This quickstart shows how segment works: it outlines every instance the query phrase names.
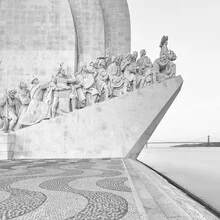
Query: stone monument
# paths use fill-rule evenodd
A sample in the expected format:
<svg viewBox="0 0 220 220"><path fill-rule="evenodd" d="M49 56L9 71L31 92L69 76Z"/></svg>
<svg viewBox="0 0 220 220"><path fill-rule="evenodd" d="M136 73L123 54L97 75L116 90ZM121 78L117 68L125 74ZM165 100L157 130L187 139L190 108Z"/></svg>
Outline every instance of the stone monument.
<svg viewBox="0 0 220 220"><path fill-rule="evenodd" d="M152 63L144 48L140 53L140 58L137 51L130 53L130 21L127 0L114 1L110 0L44 0L38 1L30 0L10 1L2 0L0 7L0 46L1 50L0 79L1 91L0 102L0 159L43 158L99 158L122 157L136 158L139 154L172 103L180 90L183 82L181 76L176 76L176 65L172 62L177 59L175 53L167 49L168 39L167 35L162 37L160 45L161 50L160 57Z"/></svg>

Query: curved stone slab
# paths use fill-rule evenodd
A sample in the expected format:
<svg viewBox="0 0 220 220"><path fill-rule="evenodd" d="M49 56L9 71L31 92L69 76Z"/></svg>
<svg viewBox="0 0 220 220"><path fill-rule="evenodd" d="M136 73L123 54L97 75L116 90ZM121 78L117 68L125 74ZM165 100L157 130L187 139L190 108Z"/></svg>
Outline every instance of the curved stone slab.
<svg viewBox="0 0 220 220"><path fill-rule="evenodd" d="M88 64L92 61L99 56L103 56L105 52L105 44L104 23L102 11L99 4L99 0L68 0L71 8L72 14L76 28L78 43L78 66L82 63Z"/></svg>
<svg viewBox="0 0 220 220"><path fill-rule="evenodd" d="M153 85L126 95L103 102L51 120L42 122L34 126L22 129L16 132L16 141L14 151L14 158L92 158L129 157L136 158L150 137L164 115L174 100L181 88L183 81L180 75L178 77L168 80L162 83Z"/></svg>
<svg viewBox="0 0 220 220"><path fill-rule="evenodd" d="M64 62L66 68L72 73L75 69L75 60L77 56L76 37L71 11L67 0L9 0L1 0L0 7L0 61L2 60L0 67L0 91L5 88L9 89L17 87L20 81L24 81L29 84L33 76L38 77L41 81L50 80L52 75L56 73L60 63Z"/></svg>
<svg viewBox="0 0 220 220"><path fill-rule="evenodd" d="M100 5L102 9L105 25L105 41L106 49L110 48L109 49L109 51L110 55L114 56L120 54L126 55L126 54L130 52L131 38L130 21L130 17L128 5L127 0L99 0Z"/></svg>

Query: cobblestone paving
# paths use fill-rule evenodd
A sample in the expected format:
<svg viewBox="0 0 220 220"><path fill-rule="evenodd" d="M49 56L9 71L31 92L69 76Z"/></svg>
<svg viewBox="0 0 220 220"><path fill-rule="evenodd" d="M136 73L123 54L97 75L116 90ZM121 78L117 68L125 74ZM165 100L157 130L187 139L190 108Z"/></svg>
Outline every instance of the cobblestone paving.
<svg viewBox="0 0 220 220"><path fill-rule="evenodd" d="M51 220L65 220L69 219L78 220L115 220L119 219L130 220L138 220L139 217L133 197L124 168L122 160L118 159L99 159L95 160L85 159L78 160L74 159L64 160L66 159L54 160L47 159L43 160L29 160L7 161L0 161L0 220L14 219L21 220Z"/></svg>
<svg viewBox="0 0 220 220"><path fill-rule="evenodd" d="M124 186L124 182L128 180L127 178L121 177L119 178L113 178L103 179L96 182L97 186L98 186L105 189L113 190L118 191L131 192L131 190L129 186L128 188L125 184Z"/></svg>

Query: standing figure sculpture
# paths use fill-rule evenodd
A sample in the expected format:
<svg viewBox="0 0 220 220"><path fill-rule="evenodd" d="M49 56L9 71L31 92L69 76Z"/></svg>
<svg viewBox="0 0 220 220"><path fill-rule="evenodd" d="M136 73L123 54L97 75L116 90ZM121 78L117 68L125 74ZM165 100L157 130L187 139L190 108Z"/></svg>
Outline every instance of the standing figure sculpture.
<svg viewBox="0 0 220 220"><path fill-rule="evenodd" d="M5 119L0 123L4 123L4 126L7 126L6 130L11 131L13 131L18 119L19 109L20 111L20 106L21 106L19 101L15 96L17 92L16 90L9 90L5 95L5 96L1 98L0 104L2 109L2 119ZM2 125L3 127L3 124Z"/></svg>
<svg viewBox="0 0 220 220"><path fill-rule="evenodd" d="M124 79L127 86L127 90L124 92L130 91L134 91L136 88L137 81L136 77L137 71L137 64L136 59L137 61L138 54L135 50L132 54L128 54L122 62L121 65L121 69L124 73Z"/></svg>
<svg viewBox="0 0 220 220"><path fill-rule="evenodd" d="M30 90L30 96L31 100L26 112L25 113L21 119L19 121L20 124L24 126L28 126L36 124L43 120L48 119L51 117L50 106L47 104L43 102L43 95L49 84L50 83L46 83L40 84L38 78L34 78L31 82L32 86Z"/></svg>
<svg viewBox="0 0 220 220"><path fill-rule="evenodd" d="M149 57L147 56L146 55L146 50L144 49L143 48L140 52L140 57L137 61L138 70L137 73L137 88L142 88L149 84L153 83L152 72L152 70L151 72L153 66L151 61Z"/></svg>
<svg viewBox="0 0 220 220"><path fill-rule="evenodd" d="M50 84L51 89L53 92L52 112L52 117L66 113L68 113L72 111L77 108L77 95L76 90L74 86L77 82L76 83L76 78L70 75L67 75L65 71L62 66L61 64L60 67L56 76L52 78L52 80Z"/></svg>
<svg viewBox="0 0 220 220"><path fill-rule="evenodd" d="M156 76L157 81L160 82L167 79L172 78L176 76L176 65L172 62L177 58L176 54L172 51L168 49L167 44L168 46L168 36L163 36L161 40L160 47L161 49L160 54L160 58L156 59L153 64L153 71Z"/></svg>
<svg viewBox="0 0 220 220"><path fill-rule="evenodd" d="M93 104L97 102L99 98L99 94L96 88L95 81L93 74L87 68L86 64L82 64L81 66L81 70L77 73L76 72L76 77L78 82L82 87L83 91L85 95L86 101L86 106L92 105Z"/></svg>
<svg viewBox="0 0 220 220"><path fill-rule="evenodd" d="M21 107L19 111L18 117L18 121L16 127L16 129L18 129L22 128L22 124L19 122L22 121L25 114L28 108L29 104L31 100L30 96L30 92L27 87L27 84L23 82L20 82L19 87L19 91L17 96L21 104Z"/></svg>
<svg viewBox="0 0 220 220"><path fill-rule="evenodd" d="M109 77L106 69L106 65L105 58L100 58L97 64L98 65L93 67L95 68L94 75L96 87L99 93L100 98L99 101L104 101L108 99L110 95L109 81Z"/></svg>
<svg viewBox="0 0 220 220"><path fill-rule="evenodd" d="M55 77L53 76L49 84L44 93L43 98L43 102L48 105L50 106L51 117L53 118L57 116L58 115L57 112L58 104L59 100L58 102L58 97L56 91L55 91L57 87L57 81Z"/></svg>
<svg viewBox="0 0 220 220"><path fill-rule="evenodd" d="M110 85L113 97L117 97L125 93L127 86L124 81L124 77L122 72L121 70L120 63L120 59L117 55L117 57L115 57L112 63L108 66L107 71L110 81Z"/></svg>

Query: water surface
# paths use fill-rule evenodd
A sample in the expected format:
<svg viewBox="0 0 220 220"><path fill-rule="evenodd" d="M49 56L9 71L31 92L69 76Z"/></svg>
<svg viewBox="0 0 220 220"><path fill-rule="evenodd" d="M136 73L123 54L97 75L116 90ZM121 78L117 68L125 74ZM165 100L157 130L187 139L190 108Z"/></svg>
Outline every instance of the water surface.
<svg viewBox="0 0 220 220"><path fill-rule="evenodd" d="M189 147L185 148L178 147L176 148L145 148L140 155L138 159L171 179L186 189L206 202L219 211L220 211L220 147L204 148L206 147L192 148Z"/></svg>

